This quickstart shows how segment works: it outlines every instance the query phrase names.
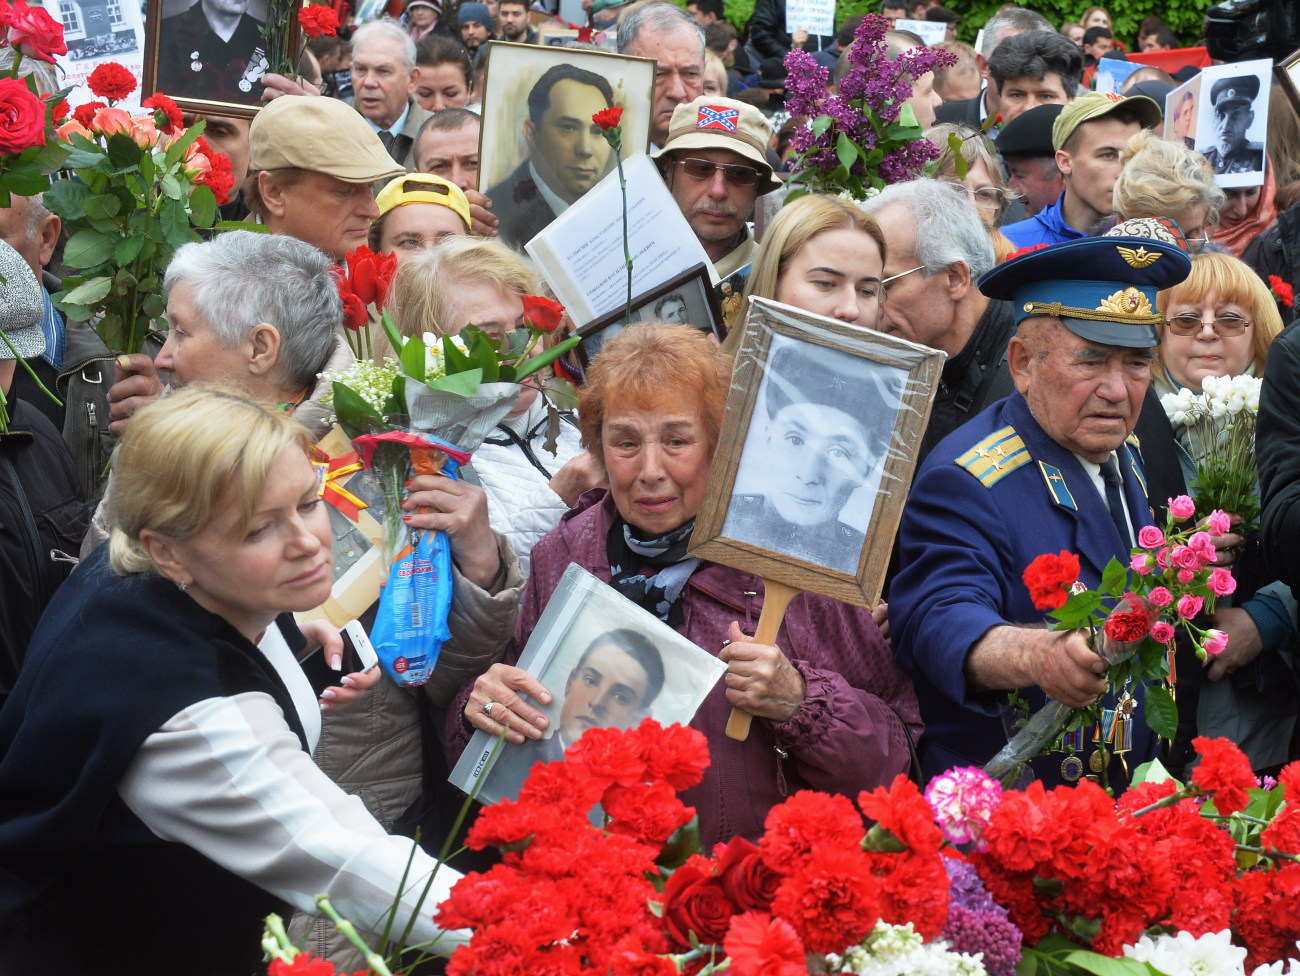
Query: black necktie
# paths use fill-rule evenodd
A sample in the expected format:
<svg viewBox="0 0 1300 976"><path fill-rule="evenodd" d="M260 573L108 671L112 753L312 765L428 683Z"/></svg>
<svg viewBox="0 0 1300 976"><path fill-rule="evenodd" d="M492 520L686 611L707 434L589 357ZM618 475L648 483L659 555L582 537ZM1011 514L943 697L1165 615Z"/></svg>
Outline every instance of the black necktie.
<svg viewBox="0 0 1300 976"><path fill-rule="evenodd" d="M395 139L395 135L390 131L381 129L378 133L379 138L385 149L391 155L392 149Z"/></svg>
<svg viewBox="0 0 1300 976"><path fill-rule="evenodd" d="M1122 490L1122 484L1114 455L1111 455L1101 466L1101 474L1104 482L1107 505L1118 532L1126 547L1132 546L1132 539L1126 513Z"/></svg>

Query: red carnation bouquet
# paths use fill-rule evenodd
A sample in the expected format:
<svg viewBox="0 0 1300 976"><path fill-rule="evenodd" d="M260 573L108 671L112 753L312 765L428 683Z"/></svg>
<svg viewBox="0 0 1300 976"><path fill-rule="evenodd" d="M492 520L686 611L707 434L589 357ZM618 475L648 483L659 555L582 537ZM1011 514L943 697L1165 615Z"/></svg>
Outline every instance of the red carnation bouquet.
<svg viewBox="0 0 1300 976"><path fill-rule="evenodd" d="M1080 563L1077 555L1065 551L1037 556L1022 574L1035 608L1048 612L1054 630L1085 632L1093 649L1107 661L1108 694L1121 709L1139 684L1146 684L1142 720L1160 737L1172 740L1178 726L1175 700L1174 641L1177 630L1185 632L1201 661L1224 650L1228 637L1221 631L1196 624L1201 611L1214 612L1216 598L1233 593L1237 585L1230 570L1213 566L1217 554L1211 538L1230 531L1230 517L1217 510L1197 520L1194 501L1186 495L1169 500L1166 527L1142 526L1127 566L1112 558L1095 590L1079 583ZM1002 781L1014 777L1022 764L1041 751L1072 751L1081 732L1100 729L1099 747L1124 752L1124 733L1114 734L1120 720L1100 703L1078 710L1053 701L1037 711L985 769ZM1146 683L1156 675L1161 683Z"/></svg>

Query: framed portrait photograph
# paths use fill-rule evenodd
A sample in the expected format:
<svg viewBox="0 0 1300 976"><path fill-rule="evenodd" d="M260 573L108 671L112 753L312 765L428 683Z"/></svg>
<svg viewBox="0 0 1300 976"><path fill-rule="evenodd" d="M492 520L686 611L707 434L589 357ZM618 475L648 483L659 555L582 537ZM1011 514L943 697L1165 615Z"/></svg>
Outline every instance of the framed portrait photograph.
<svg viewBox="0 0 1300 976"><path fill-rule="evenodd" d="M500 219L499 238L521 252L525 244L617 167L614 153L591 116L608 107L622 108L622 159L648 151L655 61L598 51L490 41L484 85L478 188L492 199L494 212Z"/></svg>
<svg viewBox="0 0 1300 976"><path fill-rule="evenodd" d="M689 549L695 555L858 606L875 606L916 462L915 446L925 430L945 355L940 351L761 298L751 298L714 461Z"/></svg>
<svg viewBox="0 0 1300 976"><path fill-rule="evenodd" d="M1188 148L1194 149L1196 145L1202 76L1198 74L1187 82L1177 87L1167 94L1163 108L1166 121L1163 138L1180 141Z"/></svg>
<svg viewBox="0 0 1300 976"><path fill-rule="evenodd" d="M270 44L263 32L268 21L282 23L289 62L295 65L301 52L301 35L297 20L298 3L286 0L147 0L145 57L141 93L145 98L159 91L171 97L183 109L206 114L252 118L261 103L263 74L268 70Z"/></svg>
<svg viewBox="0 0 1300 976"><path fill-rule="evenodd" d="M1210 66L1201 72L1201 94L1195 148L1206 157L1214 171L1217 185L1224 188L1259 186L1265 182L1264 158L1273 63L1268 59Z"/></svg>
<svg viewBox="0 0 1300 976"><path fill-rule="evenodd" d="M626 307L612 312L577 330L582 339L577 349L579 360L584 370L605 343L619 333L629 322L658 321L668 324L686 324L713 335L720 341L726 337L714 287L711 282L706 264L697 265L633 299L631 320L627 320Z"/></svg>
<svg viewBox="0 0 1300 976"><path fill-rule="evenodd" d="M451 784L487 803L514 797L535 763L557 761L588 727L632 728L649 716L663 724L688 724L715 683L726 670L726 665L577 565L571 563L548 602L517 665L534 676L553 694L551 705L532 704L549 717L545 737L520 744L505 741L478 729L449 777Z"/></svg>
<svg viewBox="0 0 1300 976"><path fill-rule="evenodd" d="M1297 49L1276 65L1275 70L1276 75L1297 114L1300 115L1300 49Z"/></svg>

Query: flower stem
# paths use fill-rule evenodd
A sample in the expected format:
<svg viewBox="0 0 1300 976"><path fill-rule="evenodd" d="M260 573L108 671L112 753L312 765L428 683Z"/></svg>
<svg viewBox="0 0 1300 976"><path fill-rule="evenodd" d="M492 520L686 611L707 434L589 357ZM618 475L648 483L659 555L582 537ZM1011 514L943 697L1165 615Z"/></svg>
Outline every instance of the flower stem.
<svg viewBox="0 0 1300 976"><path fill-rule="evenodd" d="M619 178L622 201L623 233L623 241L627 279L627 293L625 315L626 323L631 324L632 310L633 263L630 253L627 205L627 185L621 159L621 134L614 147Z"/></svg>
<svg viewBox="0 0 1300 976"><path fill-rule="evenodd" d="M317 906L332 922L340 934L344 935L355 948L360 951L368 967L379 976L393 976L383 958L373 951L362 939L351 922L341 917L330 901L328 895L319 895L316 899Z"/></svg>

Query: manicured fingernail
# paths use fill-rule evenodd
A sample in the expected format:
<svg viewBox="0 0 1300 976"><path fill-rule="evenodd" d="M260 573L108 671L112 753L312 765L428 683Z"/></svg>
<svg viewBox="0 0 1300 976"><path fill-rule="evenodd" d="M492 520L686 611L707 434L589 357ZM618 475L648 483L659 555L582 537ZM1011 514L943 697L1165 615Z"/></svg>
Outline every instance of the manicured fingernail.
<svg viewBox="0 0 1300 976"><path fill-rule="evenodd" d="M332 701L338 696L332 689L327 689L322 693L321 698Z"/></svg>
<svg viewBox="0 0 1300 976"><path fill-rule="evenodd" d="M404 514L401 519L405 522L408 522L414 517L410 514Z"/></svg>
<svg viewBox="0 0 1300 976"><path fill-rule="evenodd" d="M352 677L350 675L342 678L340 684L345 687L350 688L354 687L355 683Z"/></svg>
<svg viewBox="0 0 1300 976"><path fill-rule="evenodd" d="M412 485L413 479L408 479L404 484L404 488L408 488Z"/></svg>
<svg viewBox="0 0 1300 976"><path fill-rule="evenodd" d="M341 671L342 665L342 658L341 654L336 654L331 656L330 661L330 667L336 671Z"/></svg>
<svg viewBox="0 0 1300 976"><path fill-rule="evenodd" d="M319 702L319 710L323 713L329 712L331 708L330 704L323 702Z"/></svg>

